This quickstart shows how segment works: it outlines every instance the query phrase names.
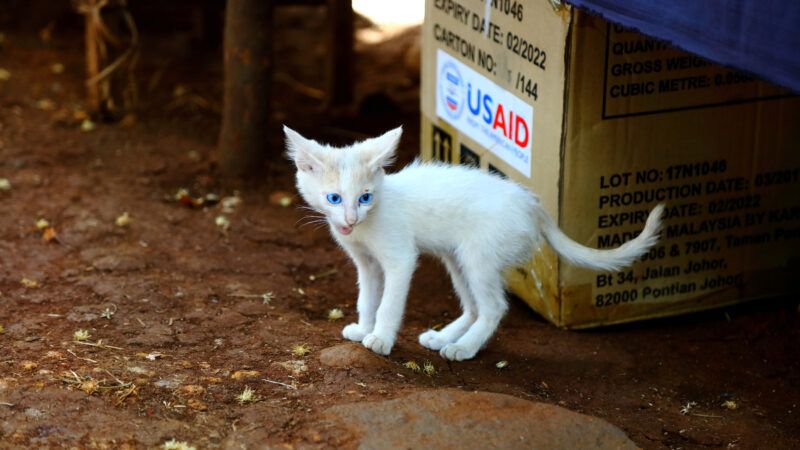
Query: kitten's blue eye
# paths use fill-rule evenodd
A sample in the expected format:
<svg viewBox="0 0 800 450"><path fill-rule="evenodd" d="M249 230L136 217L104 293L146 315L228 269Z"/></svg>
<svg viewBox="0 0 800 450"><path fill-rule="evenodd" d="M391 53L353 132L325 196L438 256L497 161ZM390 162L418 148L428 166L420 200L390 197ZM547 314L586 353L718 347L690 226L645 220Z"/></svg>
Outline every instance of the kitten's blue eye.
<svg viewBox="0 0 800 450"><path fill-rule="evenodd" d="M359 199L359 203L363 205L365 205L371 203L373 198L373 194L371 193L366 193L362 195L361 195Z"/></svg>
<svg viewBox="0 0 800 450"><path fill-rule="evenodd" d="M330 204L336 205L341 203L342 199L340 195L336 193L331 193L327 195L327 199Z"/></svg>

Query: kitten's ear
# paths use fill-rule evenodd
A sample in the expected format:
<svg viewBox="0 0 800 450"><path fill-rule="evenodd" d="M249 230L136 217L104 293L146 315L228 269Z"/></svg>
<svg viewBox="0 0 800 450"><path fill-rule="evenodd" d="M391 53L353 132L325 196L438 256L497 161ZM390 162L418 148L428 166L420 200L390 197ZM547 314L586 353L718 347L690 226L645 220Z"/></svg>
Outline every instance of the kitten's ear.
<svg viewBox="0 0 800 450"><path fill-rule="evenodd" d="M369 143L368 165L376 169L387 167L393 163L396 156L396 152L402 133L402 126L389 131L378 137L371 139Z"/></svg>
<svg viewBox="0 0 800 450"><path fill-rule="evenodd" d="M314 153L318 145L316 142L305 138L295 131L284 125L283 129L286 137L286 142L287 154L295 163L299 170L307 172L319 172L323 165L319 158Z"/></svg>

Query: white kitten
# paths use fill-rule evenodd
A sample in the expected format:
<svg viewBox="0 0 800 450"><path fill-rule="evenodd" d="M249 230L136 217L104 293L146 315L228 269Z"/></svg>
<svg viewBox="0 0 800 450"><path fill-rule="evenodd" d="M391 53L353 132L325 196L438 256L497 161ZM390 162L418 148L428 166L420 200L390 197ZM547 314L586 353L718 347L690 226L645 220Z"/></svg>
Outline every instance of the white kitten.
<svg viewBox="0 0 800 450"><path fill-rule="evenodd" d="M388 175L383 171L393 160L402 130L397 128L381 136L339 149L306 139L288 127L284 127L289 155L297 166L297 188L307 203L326 218L334 238L356 263L360 290L357 302L359 321L343 328L343 336L383 355L390 354L400 328L411 279L421 252L432 253L444 262L460 300L464 314L439 331L429 330L420 335L418 342L449 360L471 359L491 337L507 309L503 275L507 268L527 261L542 235L561 257L574 264L603 271L617 270L634 262L657 242L663 205L657 206L650 214L641 235L616 249L601 251L582 246L564 235L541 206L537 196L516 183L468 167L416 162L397 173Z"/></svg>

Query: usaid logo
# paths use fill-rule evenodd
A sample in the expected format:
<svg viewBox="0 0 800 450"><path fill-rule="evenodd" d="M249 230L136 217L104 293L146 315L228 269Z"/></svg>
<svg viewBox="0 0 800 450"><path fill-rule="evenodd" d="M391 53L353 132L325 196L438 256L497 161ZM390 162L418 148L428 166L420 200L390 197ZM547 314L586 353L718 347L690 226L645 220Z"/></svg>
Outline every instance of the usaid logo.
<svg viewBox="0 0 800 450"><path fill-rule="evenodd" d="M532 106L458 60L441 49L437 49L437 74L436 87L437 91L436 112L437 116L497 156L524 175L530 178L531 168L531 151L534 138Z"/></svg>
<svg viewBox="0 0 800 450"><path fill-rule="evenodd" d="M507 104L495 100L491 94L484 91L479 87L473 91L473 86L469 82L467 90L467 102L469 110L472 116L481 120L490 128L495 135L501 136L514 143L518 148L526 148L529 142L530 134L528 122L518 114L516 114L513 108Z"/></svg>
<svg viewBox="0 0 800 450"><path fill-rule="evenodd" d="M439 93L440 101L446 112L451 119L457 120L463 112L464 106L464 80L460 72L453 62L448 62L442 66L439 76Z"/></svg>

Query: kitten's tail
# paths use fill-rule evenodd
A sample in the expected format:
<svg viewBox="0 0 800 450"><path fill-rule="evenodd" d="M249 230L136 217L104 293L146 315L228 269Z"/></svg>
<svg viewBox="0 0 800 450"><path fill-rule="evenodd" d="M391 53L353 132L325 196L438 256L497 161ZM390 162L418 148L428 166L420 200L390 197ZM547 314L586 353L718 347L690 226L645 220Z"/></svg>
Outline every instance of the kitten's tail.
<svg viewBox="0 0 800 450"><path fill-rule="evenodd" d="M606 250L600 250L587 247L572 240L561 231L547 212L540 207L536 209L542 231L547 241L556 251L559 255L572 264L602 271L616 271L628 266L641 257L657 243L662 224L661 219L664 209L664 204L659 204L652 210L647 219L643 230L637 237L614 249Z"/></svg>

